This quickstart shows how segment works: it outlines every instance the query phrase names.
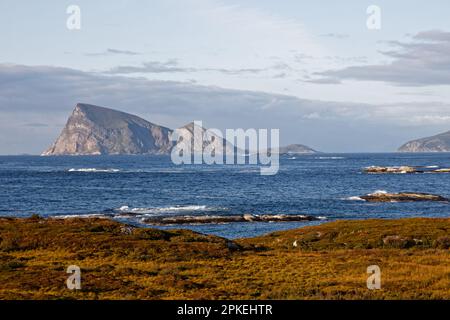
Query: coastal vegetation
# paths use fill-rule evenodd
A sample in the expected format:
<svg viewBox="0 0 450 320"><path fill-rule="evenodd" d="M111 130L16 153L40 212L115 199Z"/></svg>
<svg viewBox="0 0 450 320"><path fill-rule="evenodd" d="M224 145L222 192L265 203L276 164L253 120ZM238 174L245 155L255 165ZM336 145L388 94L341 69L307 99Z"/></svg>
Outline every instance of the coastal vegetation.
<svg viewBox="0 0 450 320"><path fill-rule="evenodd" d="M450 299L450 219L422 218L391 220L339 221L287 231L281 231L254 238L231 240L186 230L164 230L134 227L105 219L46 219L35 216L25 219L0 217L0 299ZM67 269L71 264L81 268L81 290L69 290L66 285ZM371 290L366 287L368 265L378 265L381 270L381 290Z"/></svg>

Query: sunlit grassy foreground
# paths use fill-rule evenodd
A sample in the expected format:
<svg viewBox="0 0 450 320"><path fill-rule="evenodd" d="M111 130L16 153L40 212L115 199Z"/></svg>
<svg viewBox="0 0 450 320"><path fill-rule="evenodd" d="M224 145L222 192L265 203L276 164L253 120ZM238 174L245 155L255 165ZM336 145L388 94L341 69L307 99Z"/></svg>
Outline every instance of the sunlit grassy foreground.
<svg viewBox="0 0 450 320"><path fill-rule="evenodd" d="M343 221L328 223L320 226L273 233L265 236L231 242L219 237L207 236L184 230L166 231L151 229L137 229L104 219L47 220L36 217L27 219L0 219L0 298L5 299L384 299L450 299L450 219L420 219ZM66 286L68 265L78 265L81 269L81 290L69 290ZM381 290L367 290L368 265L378 265L381 269Z"/></svg>

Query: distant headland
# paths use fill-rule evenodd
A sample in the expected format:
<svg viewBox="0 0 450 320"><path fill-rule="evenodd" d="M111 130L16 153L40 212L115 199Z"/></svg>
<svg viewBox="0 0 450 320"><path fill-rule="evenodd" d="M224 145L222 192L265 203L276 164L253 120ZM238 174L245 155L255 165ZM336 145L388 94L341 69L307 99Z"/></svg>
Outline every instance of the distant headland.
<svg viewBox="0 0 450 320"><path fill-rule="evenodd" d="M88 104L78 103L69 118L60 135L52 146L41 154L45 156L70 155L169 155L175 144L171 139L173 130L150 122L134 115L108 108ZM279 154L317 153L314 149L299 144L279 148ZM192 140L193 136L193 125L191 123L181 128L182 139ZM225 140L213 139L212 144L217 144L216 151L222 145L226 154L232 148L229 142ZM206 146L194 146L194 152ZM202 133L206 130L201 127Z"/></svg>

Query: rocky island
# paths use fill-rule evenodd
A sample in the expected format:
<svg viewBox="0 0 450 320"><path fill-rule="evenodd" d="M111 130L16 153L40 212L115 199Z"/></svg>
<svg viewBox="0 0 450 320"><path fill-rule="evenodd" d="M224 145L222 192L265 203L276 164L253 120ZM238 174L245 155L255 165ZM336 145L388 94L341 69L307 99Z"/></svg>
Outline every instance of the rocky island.
<svg viewBox="0 0 450 320"><path fill-rule="evenodd" d="M134 115L111 109L88 104L78 103L73 111L60 135L52 146L41 154L45 156L72 155L168 155L179 142L191 143L191 150L195 153L200 153L206 148L213 149L219 154L245 154L246 150L241 150L225 139L192 122L176 130L176 131L150 122ZM280 148L279 154L308 154L318 152L308 147L300 144L296 144ZM204 137L204 141L195 141L194 136L194 128ZM171 137L176 132L176 141L172 141Z"/></svg>
<svg viewBox="0 0 450 320"><path fill-rule="evenodd" d="M406 143L397 150L400 152L450 152L450 131L440 134L434 136L410 141Z"/></svg>
<svg viewBox="0 0 450 320"><path fill-rule="evenodd" d="M195 122L191 122L186 125L176 130L176 144L173 148L179 148L180 150L188 146L184 143L190 144L189 149L192 150L192 153L202 153L207 147L209 151L210 150L215 150L215 154L220 155L232 154L235 152L240 153L244 152L237 148L231 143L222 137L201 126ZM195 139L194 137L196 133L204 138L202 139Z"/></svg>
<svg viewBox="0 0 450 320"><path fill-rule="evenodd" d="M292 144L287 146L281 147L279 149L279 153L282 154L290 155L305 154L312 154L317 153L319 152L307 146L300 144Z"/></svg>
<svg viewBox="0 0 450 320"><path fill-rule="evenodd" d="M365 195L360 197L363 200L370 202L408 202L429 201L447 202L450 200L442 196L427 193L407 192L393 193L381 192L377 192Z"/></svg>
<svg viewBox="0 0 450 320"><path fill-rule="evenodd" d="M273 149L263 150L258 153L270 153L282 155L300 155L304 154L305 155L319 153L319 152L307 146L300 144L290 144L292 145L282 146L277 149L277 150Z"/></svg>
<svg viewBox="0 0 450 320"><path fill-rule="evenodd" d="M389 173L399 174L410 173L416 173L418 172L417 168L409 166L388 167L378 166L372 166L364 169L365 174L366 173L377 174L384 173L388 174Z"/></svg>
<svg viewBox="0 0 450 320"><path fill-rule="evenodd" d="M110 109L92 105L78 103L74 110L62 132L54 144L42 154L46 156L55 155L104 155L127 154L168 154L173 145L169 137L172 131L169 129L149 122L136 116L126 113Z"/></svg>
<svg viewBox="0 0 450 320"><path fill-rule="evenodd" d="M371 166L363 169L364 172L370 174L405 174L426 173L450 173L450 168L439 168L439 166Z"/></svg>

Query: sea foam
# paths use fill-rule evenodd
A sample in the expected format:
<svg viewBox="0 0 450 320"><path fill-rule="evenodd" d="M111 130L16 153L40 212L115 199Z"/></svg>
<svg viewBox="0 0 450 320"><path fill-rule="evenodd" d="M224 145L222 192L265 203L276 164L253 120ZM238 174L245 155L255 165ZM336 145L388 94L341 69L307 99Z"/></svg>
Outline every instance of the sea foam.
<svg viewBox="0 0 450 320"><path fill-rule="evenodd" d="M187 205L183 206L178 206L156 207L150 207L148 208L144 207L140 207L132 208L128 206L123 206L115 210L116 212L125 214L148 215L157 214L155 215L162 214L166 214L184 212L201 212L218 211L225 208L211 207L204 205Z"/></svg>
<svg viewBox="0 0 450 320"><path fill-rule="evenodd" d="M69 172L77 172L96 173L113 173L120 172L120 170L118 169L106 169L88 168L72 168L67 171Z"/></svg>

